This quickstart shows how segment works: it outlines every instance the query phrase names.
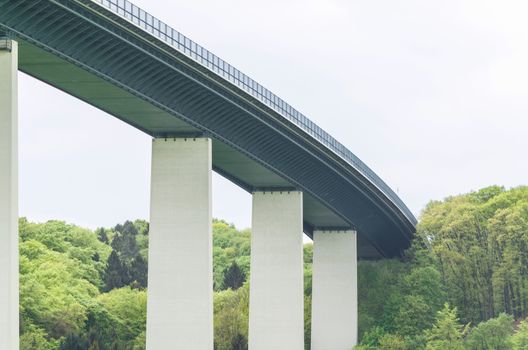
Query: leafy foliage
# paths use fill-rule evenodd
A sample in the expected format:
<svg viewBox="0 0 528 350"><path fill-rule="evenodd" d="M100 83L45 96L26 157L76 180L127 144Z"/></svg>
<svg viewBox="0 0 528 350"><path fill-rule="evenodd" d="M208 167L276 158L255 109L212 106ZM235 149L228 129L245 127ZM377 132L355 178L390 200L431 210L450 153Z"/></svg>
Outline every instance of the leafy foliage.
<svg viewBox="0 0 528 350"><path fill-rule="evenodd" d="M361 343L356 350L392 349L396 350L479 349L507 350L528 349L528 327L525 319L528 315L528 187L509 189L493 186L474 192L429 203L422 214L415 240L402 259L358 262L359 330ZM146 299L149 225L144 221L128 221L113 228L100 228L94 232L58 221L37 224L20 219L20 288L21 350L87 349L92 350L145 350ZM250 258L250 230L240 231L224 221L214 220L213 225L213 250L215 350L247 350ZM305 348L310 350L313 245L304 245Z"/></svg>
<svg viewBox="0 0 528 350"><path fill-rule="evenodd" d="M523 320L520 324L518 331L511 337L512 345L512 349L515 350L528 350L528 320Z"/></svg>
<svg viewBox="0 0 528 350"><path fill-rule="evenodd" d="M475 328L471 331L467 338L466 345L467 343L466 349L477 350L495 349L498 350L510 350L512 347L510 336L512 335L514 328L514 320L512 316L501 313L498 317L482 322Z"/></svg>
<svg viewBox="0 0 528 350"><path fill-rule="evenodd" d="M141 350L145 348L146 298L148 263L148 223L141 221L128 221L111 229L100 228L94 232L58 221L51 221L41 224L30 223L25 219L20 219L21 350L89 349L94 350ZM215 220L213 224L215 247L215 275L221 283L217 284L218 291L215 295L215 341L217 349L247 349L248 296L249 288L245 283L249 270L250 236L248 231L238 231L235 227L224 222Z"/></svg>
<svg viewBox="0 0 528 350"><path fill-rule="evenodd" d="M528 187L521 187L506 191L500 187L490 187L469 194L449 198L442 202L431 202L423 213L418 230L418 235L431 251L435 266L441 271L444 282L449 287L447 290L450 303L458 306L464 321L476 323L497 316L502 312L510 314L517 318L525 318L528 314L528 191Z"/></svg>
<svg viewBox="0 0 528 350"><path fill-rule="evenodd" d="M129 273L125 265L121 261L118 254L113 250L109 257L107 264L107 268L104 275L105 291L109 291L115 288L120 288L124 286L128 283L129 279Z"/></svg>
<svg viewBox="0 0 528 350"><path fill-rule="evenodd" d="M240 270L240 275L244 275L244 280L249 277L250 249L250 234L249 230L239 231L232 225L220 220L213 220L213 278L215 291L220 291L233 286L232 281L224 285L226 271L235 264Z"/></svg>
<svg viewBox="0 0 528 350"><path fill-rule="evenodd" d="M438 311L436 321L432 328L426 332L428 342L426 348L428 350L464 350L464 345L463 338L467 332L468 326L462 326L459 322L456 308L451 309L447 303L442 310Z"/></svg>
<svg viewBox="0 0 528 350"><path fill-rule="evenodd" d="M501 187L493 186L471 193L447 198L443 201L435 201L428 204L421 216L417 234L411 248L402 260L386 260L371 262L360 262L358 269L359 316L360 336L362 341L360 349L378 349L385 335L394 335L404 340L408 348L413 349L461 347L465 349L511 349L516 340L521 345L524 337L522 325L516 333L512 321L526 318L528 301L528 187L520 187L507 190ZM450 345L431 339L433 324L440 326L435 316L442 308L445 302L457 307L462 324L478 325L465 333L458 344Z"/></svg>
<svg viewBox="0 0 528 350"><path fill-rule="evenodd" d="M245 284L244 286L236 290L229 289L215 293L214 300L214 320L215 342L215 349L220 350L242 350L247 349L249 304L249 285Z"/></svg>
<svg viewBox="0 0 528 350"><path fill-rule="evenodd" d="M228 289L236 290L242 286L246 280L245 274L235 261L233 262L229 268L225 271L224 275L223 288Z"/></svg>

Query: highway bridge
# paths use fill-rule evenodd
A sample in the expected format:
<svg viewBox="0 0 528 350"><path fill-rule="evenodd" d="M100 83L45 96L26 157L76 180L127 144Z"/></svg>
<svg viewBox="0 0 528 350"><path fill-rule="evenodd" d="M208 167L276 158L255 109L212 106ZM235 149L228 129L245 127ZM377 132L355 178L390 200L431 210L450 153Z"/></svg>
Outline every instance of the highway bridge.
<svg viewBox="0 0 528 350"><path fill-rule="evenodd" d="M18 341L18 293L17 212L17 70L21 71L96 107L152 136L151 217L147 338L147 349L213 349L211 221L211 171L217 172L253 195L249 349L304 349L303 300L302 231L314 239L314 259L312 329L312 350L351 349L357 341L357 260L400 256L409 245L417 220L399 197L366 165L348 149L279 97L226 62L161 21L125 0L0 0L0 349L16 349Z"/></svg>

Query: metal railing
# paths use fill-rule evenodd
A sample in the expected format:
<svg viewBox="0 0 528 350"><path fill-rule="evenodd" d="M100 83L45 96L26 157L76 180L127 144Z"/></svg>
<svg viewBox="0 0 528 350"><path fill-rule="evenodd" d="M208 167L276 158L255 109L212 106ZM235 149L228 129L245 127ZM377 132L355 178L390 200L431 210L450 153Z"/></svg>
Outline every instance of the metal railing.
<svg viewBox="0 0 528 350"><path fill-rule="evenodd" d="M91 0L132 23L200 64L233 84L275 111L299 127L353 166L376 186L395 204L402 210L407 218L414 224L415 220L414 216L399 197L394 193L390 187L356 156L344 146L306 117L270 91L237 69L169 26L127 0Z"/></svg>

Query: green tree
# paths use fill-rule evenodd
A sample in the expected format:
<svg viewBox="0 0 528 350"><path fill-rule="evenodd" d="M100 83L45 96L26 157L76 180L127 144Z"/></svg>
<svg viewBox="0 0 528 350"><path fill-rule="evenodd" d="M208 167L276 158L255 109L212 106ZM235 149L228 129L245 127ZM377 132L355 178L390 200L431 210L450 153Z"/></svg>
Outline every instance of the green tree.
<svg viewBox="0 0 528 350"><path fill-rule="evenodd" d="M138 290L127 287L112 290L108 293L98 296L97 301L106 312L113 317L114 323L112 326L115 330L120 342L129 346L135 343L137 345L137 339L145 329L146 325L146 317L147 295L146 291Z"/></svg>
<svg viewBox="0 0 528 350"><path fill-rule="evenodd" d="M115 316L111 314L103 307L97 303L93 303L88 311L88 314L83 333L85 337L89 350L112 350L120 347L120 336L115 326L119 321Z"/></svg>
<svg viewBox="0 0 528 350"><path fill-rule="evenodd" d="M244 286L235 291L230 289L215 293L214 298L214 323L215 337L214 341L216 350L247 350L249 310L249 286L246 282Z"/></svg>
<svg viewBox="0 0 528 350"><path fill-rule="evenodd" d="M69 334L62 343L60 347L60 350L84 350L88 349L88 345L86 339L82 335L76 334Z"/></svg>
<svg viewBox="0 0 528 350"><path fill-rule="evenodd" d="M365 332L361 340L361 343L357 346L355 350L376 350L379 346L380 340L388 334L381 326L375 326Z"/></svg>
<svg viewBox="0 0 528 350"><path fill-rule="evenodd" d="M99 240L103 243L108 244L109 242L109 240L105 229L104 228L100 228L96 230L96 233Z"/></svg>
<svg viewBox="0 0 528 350"><path fill-rule="evenodd" d="M513 350L528 350L528 322L527 320L523 320L520 324L518 329L516 333L511 337L512 347Z"/></svg>
<svg viewBox="0 0 528 350"><path fill-rule="evenodd" d="M139 287L143 288L147 288L148 278L148 267L147 262L143 259L142 255L138 254L134 259L131 264L130 269L130 279L133 283L137 283Z"/></svg>
<svg viewBox="0 0 528 350"><path fill-rule="evenodd" d="M213 220L213 273L214 291L220 291L229 288L230 284L224 285L225 274L235 262L246 278L249 276L250 254L250 234L248 230L240 231L233 226L223 221L217 220Z"/></svg>
<svg viewBox="0 0 528 350"><path fill-rule="evenodd" d="M121 261L118 254L113 250L108 259L107 267L104 278L105 284L105 291L110 291L116 288L120 288L128 284L130 278L128 269L126 267Z"/></svg>
<svg viewBox="0 0 528 350"><path fill-rule="evenodd" d="M467 332L468 326L462 326L459 322L456 308L451 309L447 303L442 310L438 311L435 323L431 329L426 332L427 338L427 343L426 350L464 350L464 344L463 339Z"/></svg>
<svg viewBox="0 0 528 350"><path fill-rule="evenodd" d="M481 323L476 327L470 331L466 341L467 349L472 350L486 350L490 349L497 350L508 350L512 349L511 339L510 338L514 330L514 320L512 316L502 313L497 317Z"/></svg>
<svg viewBox="0 0 528 350"><path fill-rule="evenodd" d="M246 277L244 273L240 268L236 262L233 262L229 268L225 271L223 283L223 289L229 289L236 290L242 286L246 280Z"/></svg>
<svg viewBox="0 0 528 350"><path fill-rule="evenodd" d="M311 348L311 317L312 299L310 295L305 295L304 300L304 336L305 350L310 350Z"/></svg>
<svg viewBox="0 0 528 350"><path fill-rule="evenodd" d="M143 331L142 333L138 335L133 344L132 350L145 350L146 348L146 331Z"/></svg>
<svg viewBox="0 0 528 350"><path fill-rule="evenodd" d="M22 328L25 333L25 325L32 324L44 329L50 337L57 339L68 334L78 333L83 327L87 312L87 306L98 293L98 288L84 277L84 268L80 262L69 257L65 254L52 251L41 243L33 240L20 243L21 256L20 261L20 312Z"/></svg>
<svg viewBox="0 0 528 350"><path fill-rule="evenodd" d="M401 299L399 308L395 315L392 327L396 334L403 336L409 336L411 337L420 335L426 329L430 327L434 320L434 314L430 305L422 296L412 295L406 295Z"/></svg>
<svg viewBox="0 0 528 350"><path fill-rule="evenodd" d="M437 201L429 203L421 217L417 232L419 240L428 246L433 263L441 273L443 283L446 288L448 300L454 305L458 306L463 320L475 323L498 316L502 312L510 314L517 318L525 318L528 313L528 256L527 252L528 224L528 187L520 187L507 190L501 187L493 186L471 193L447 198L443 201Z"/></svg>
<svg viewBox="0 0 528 350"><path fill-rule="evenodd" d="M399 260L393 259L390 260L387 259L378 261L358 261L358 298L359 300L358 311L359 330L360 340L366 331L374 329L378 327L384 330L385 334L395 332L394 327L395 323L394 319L399 311L404 294L402 289L401 282L409 270L409 266Z"/></svg>
<svg viewBox="0 0 528 350"><path fill-rule="evenodd" d="M114 237L111 245L114 250L124 262L129 264L132 261L139 255L139 249L137 245L136 236L132 232L138 232L135 230L131 232L130 233L131 229L119 234Z"/></svg>
<svg viewBox="0 0 528 350"><path fill-rule="evenodd" d="M387 335L382 336L380 340L379 341L379 345L378 349L381 350L407 350L409 349L404 339L399 335L385 334Z"/></svg>
<svg viewBox="0 0 528 350"><path fill-rule="evenodd" d="M20 336L20 350L56 350L59 345L57 340L50 339L46 332L42 329L32 326L28 326L30 327L26 327L26 331Z"/></svg>

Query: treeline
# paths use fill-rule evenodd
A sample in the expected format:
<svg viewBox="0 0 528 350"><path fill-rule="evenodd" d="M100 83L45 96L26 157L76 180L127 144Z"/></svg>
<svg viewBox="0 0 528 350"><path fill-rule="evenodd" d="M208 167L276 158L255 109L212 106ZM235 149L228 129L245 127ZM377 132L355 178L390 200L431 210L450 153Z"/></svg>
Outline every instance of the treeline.
<svg viewBox="0 0 528 350"><path fill-rule="evenodd" d="M20 219L20 290L21 350L138 350L145 349L149 224L144 221L129 221L110 229L101 228L94 232L58 221L51 221L41 224L32 223L25 219ZM247 321L248 289L246 281L249 272L250 252L250 231L239 231L232 225L215 220L213 224L214 256L215 319L216 349L247 349Z"/></svg>
<svg viewBox="0 0 528 350"><path fill-rule="evenodd" d="M374 262L361 262L359 269L360 332L362 336L362 344L358 349L435 349L496 349L528 349L528 324L523 320L527 317L528 287L527 283L528 253L528 187L520 187L509 190L494 186L482 190L429 203L422 213L413 245L402 260L390 260Z"/></svg>
<svg viewBox="0 0 528 350"><path fill-rule="evenodd" d="M443 202L433 202L428 205L421 219L418 238L429 248L434 265L442 274L443 281L448 287L446 291L451 302L459 307L464 320L468 322L476 322L494 317L503 312L513 315L517 319L527 317L528 311L528 187L523 187L505 191L500 187L491 187L463 196L452 197Z"/></svg>
<svg viewBox="0 0 528 350"><path fill-rule="evenodd" d="M146 262L139 264L143 258L141 254L148 240L148 225L141 221L119 225L111 230L101 230L97 233L58 221L50 221L44 224L36 224L20 219L20 349L42 350L133 349L144 349L146 313Z"/></svg>
<svg viewBox="0 0 528 350"><path fill-rule="evenodd" d="M413 245L402 259L359 262L358 274L360 350L383 349L387 350L492 349L528 349L528 324L523 320L527 317L528 289L527 281L528 253L528 186L509 190L499 187L489 187L476 192L432 202L424 209ZM36 224L20 219L21 283L21 350L56 350L85 349L140 350L145 348L146 300L148 260L148 223L143 221L127 222L110 229L99 229L94 232L58 221ZM250 231L238 231L233 225L215 220L213 224L213 250L215 350L247 350L250 253ZM305 266L305 336L306 350L310 348L312 244L304 246Z"/></svg>

